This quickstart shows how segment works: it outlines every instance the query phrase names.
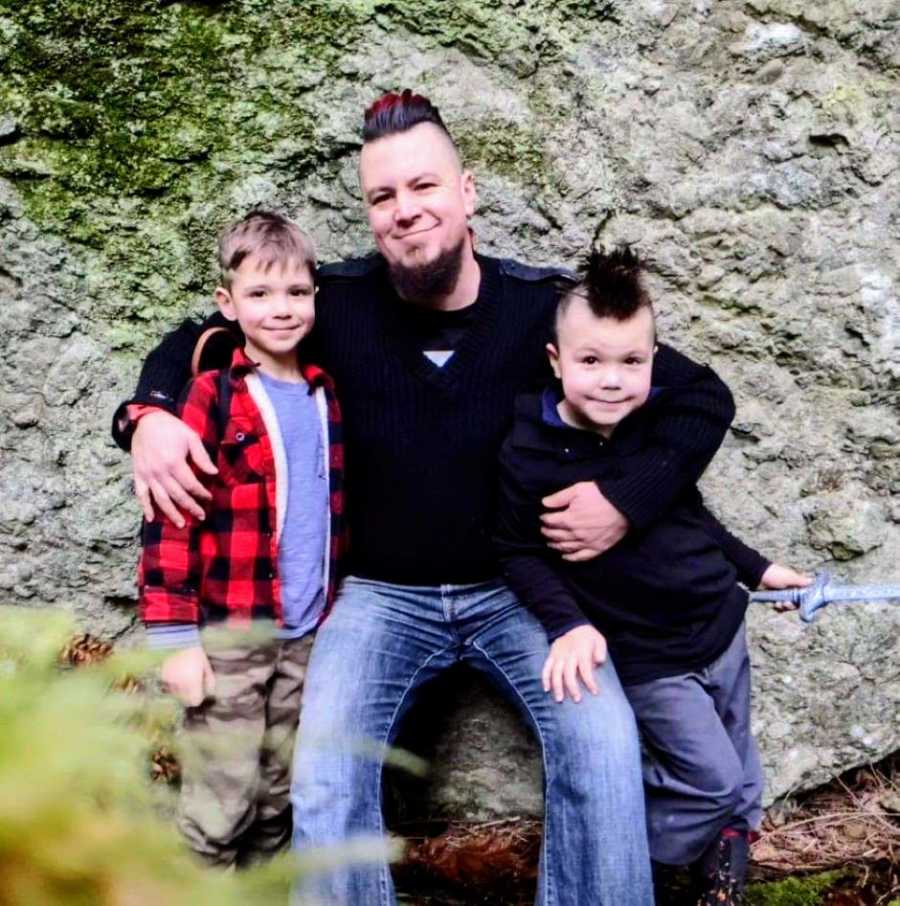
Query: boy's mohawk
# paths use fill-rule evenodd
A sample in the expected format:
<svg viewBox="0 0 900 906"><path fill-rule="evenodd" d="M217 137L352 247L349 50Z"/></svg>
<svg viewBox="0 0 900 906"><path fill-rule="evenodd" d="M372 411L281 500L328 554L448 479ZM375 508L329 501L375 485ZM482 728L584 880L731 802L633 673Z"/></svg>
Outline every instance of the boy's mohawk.
<svg viewBox="0 0 900 906"><path fill-rule="evenodd" d="M389 92L381 96L368 107L364 115L363 142L368 143L383 137L407 131L415 126L426 122L434 124L452 140L437 107L425 96L414 93L408 88L399 93Z"/></svg>
<svg viewBox="0 0 900 906"><path fill-rule="evenodd" d="M643 266L636 253L626 246L621 246L609 253L602 250L592 250L584 259L578 271L579 280L575 287L566 293L561 303L561 307L565 305L567 299L573 296L579 296L585 299L596 317L610 317L619 321L626 320L642 307L652 307L650 299L644 287L642 278Z"/></svg>

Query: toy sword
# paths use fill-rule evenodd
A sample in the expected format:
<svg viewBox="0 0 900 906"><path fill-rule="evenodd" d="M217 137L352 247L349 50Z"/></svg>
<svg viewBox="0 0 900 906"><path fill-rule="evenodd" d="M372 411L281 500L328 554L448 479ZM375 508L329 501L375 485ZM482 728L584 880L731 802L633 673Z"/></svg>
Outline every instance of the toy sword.
<svg viewBox="0 0 900 906"><path fill-rule="evenodd" d="M900 585L864 585L854 586L837 584L827 571L817 572L813 583L806 587L775 591L753 592L750 596L750 601L764 603L785 602L798 605L801 619L806 622L812 622L818 610L832 602L843 602L885 600L900 601Z"/></svg>

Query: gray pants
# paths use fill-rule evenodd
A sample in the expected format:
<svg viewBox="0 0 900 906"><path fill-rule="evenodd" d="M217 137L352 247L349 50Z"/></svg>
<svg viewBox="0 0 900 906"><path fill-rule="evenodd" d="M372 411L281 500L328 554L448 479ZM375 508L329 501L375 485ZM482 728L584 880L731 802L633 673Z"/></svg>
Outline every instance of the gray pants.
<svg viewBox="0 0 900 906"><path fill-rule="evenodd" d="M635 713L642 736L644 751L643 773L646 797L648 830L651 858L658 862L681 866L695 861L725 826L755 831L760 823L763 779L756 746L750 730L750 666L743 624L725 652L703 670L625 686L625 692Z"/></svg>

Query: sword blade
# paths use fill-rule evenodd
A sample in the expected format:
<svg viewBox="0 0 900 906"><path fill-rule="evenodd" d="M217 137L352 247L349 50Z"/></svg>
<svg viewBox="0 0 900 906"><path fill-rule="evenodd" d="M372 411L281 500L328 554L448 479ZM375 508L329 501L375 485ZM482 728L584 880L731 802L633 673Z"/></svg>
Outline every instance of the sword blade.
<svg viewBox="0 0 900 906"><path fill-rule="evenodd" d="M859 601L900 600L900 585L873 585L865 586L833 585L829 583L825 587L823 591L825 603Z"/></svg>

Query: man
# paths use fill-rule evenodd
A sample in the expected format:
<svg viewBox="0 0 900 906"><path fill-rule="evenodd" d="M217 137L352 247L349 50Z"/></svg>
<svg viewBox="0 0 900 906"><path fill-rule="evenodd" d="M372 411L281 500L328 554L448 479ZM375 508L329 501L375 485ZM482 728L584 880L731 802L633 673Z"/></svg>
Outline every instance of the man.
<svg viewBox="0 0 900 906"><path fill-rule="evenodd" d="M543 906L645 906L652 903L636 728L611 662L597 668L599 694L557 704L541 689L540 670L549 650L543 628L502 583L490 540L496 495L497 455L516 393L545 375L544 346L553 314L560 271L540 270L475 254L468 223L477 202L473 177L464 168L436 108L426 99L406 91L381 97L366 113L359 177L379 256L323 269L313 357L335 378L344 413L351 573L317 639L309 669L294 769L295 847L336 843L357 835L383 832L380 798L382 762L371 754L394 739L401 721L424 683L460 659L487 674L516 705L543 745L546 811L537 902ZM572 560L587 559L655 519L685 482L695 481L717 448L734 412L728 389L709 371L662 347L653 382L672 387L671 405L661 409L650 446L601 486L586 481L546 498L545 535L560 554ZM185 460L189 454L200 468L210 468L200 445L171 415L157 411L142 418L133 439L136 488L149 517L152 497L162 511L180 519L176 506L197 510L201 490ZM148 357L133 404L171 406L183 383L199 328L187 322ZM385 865L338 871L320 879L313 891L328 902L369 906L394 903L392 881ZM130 424L120 409L115 423L122 439L139 411L132 408Z"/></svg>

